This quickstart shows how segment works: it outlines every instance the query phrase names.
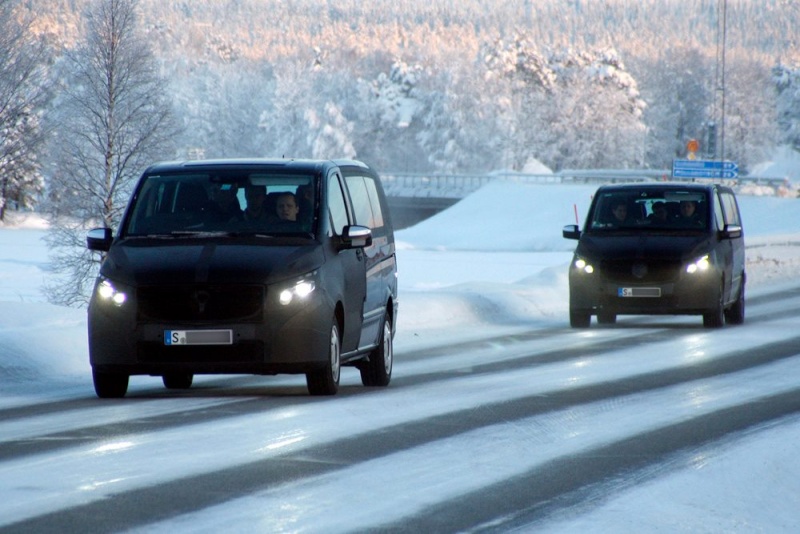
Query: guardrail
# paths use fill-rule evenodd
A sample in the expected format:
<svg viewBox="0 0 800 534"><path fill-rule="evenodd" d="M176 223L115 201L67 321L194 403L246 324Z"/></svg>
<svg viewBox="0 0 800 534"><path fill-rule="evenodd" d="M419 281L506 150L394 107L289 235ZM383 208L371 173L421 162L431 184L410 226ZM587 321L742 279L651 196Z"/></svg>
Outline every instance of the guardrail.
<svg viewBox="0 0 800 534"><path fill-rule="evenodd" d="M734 186L749 184L768 186L776 190L790 185L785 177L738 177L734 179L718 180L691 178L673 178L669 169L609 169L607 170L563 170L557 173L547 174L535 174L498 171L487 174L402 173L390 172L382 173L382 180L388 196L419 198L461 198L489 183L497 180L531 184L593 184L620 183L642 181L682 181L705 182L714 181Z"/></svg>

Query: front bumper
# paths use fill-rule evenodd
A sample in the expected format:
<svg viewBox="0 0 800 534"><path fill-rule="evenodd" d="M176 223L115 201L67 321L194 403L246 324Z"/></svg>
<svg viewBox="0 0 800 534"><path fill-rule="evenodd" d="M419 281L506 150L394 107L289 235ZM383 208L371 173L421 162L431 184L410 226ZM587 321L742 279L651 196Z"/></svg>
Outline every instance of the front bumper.
<svg viewBox="0 0 800 534"><path fill-rule="evenodd" d="M594 314L601 312L619 315L691 315L708 313L719 305L721 287L719 275L713 270L697 275L691 275L684 273L669 281L649 281L609 280L600 273L588 274L577 272L573 269L570 273L569 281L570 291L570 307L572 311L588 312Z"/></svg>
<svg viewBox="0 0 800 534"><path fill-rule="evenodd" d="M322 293L318 292L305 302L284 306L264 298L263 308L243 318L220 317L204 319L196 314L183 318L172 309L168 319L141 313L144 307L134 297L121 306L95 299L90 303L88 323L90 362L93 368L103 372L133 375L162 375L168 373L183 372L195 374L265 374L304 373L323 367L329 360L330 327L333 315L332 306L328 305ZM232 343L221 345L170 345L165 342L165 332L176 330L196 331L211 330L231 331Z"/></svg>

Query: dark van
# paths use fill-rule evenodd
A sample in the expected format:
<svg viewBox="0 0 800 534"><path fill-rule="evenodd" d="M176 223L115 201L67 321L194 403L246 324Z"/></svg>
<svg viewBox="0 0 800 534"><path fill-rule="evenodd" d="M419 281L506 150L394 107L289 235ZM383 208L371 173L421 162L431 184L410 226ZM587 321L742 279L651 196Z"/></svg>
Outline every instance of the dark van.
<svg viewBox="0 0 800 534"><path fill-rule="evenodd" d="M357 366L364 386L386 386L390 383L393 360L393 341L398 311L395 243L389 211L378 174L359 161L278 160L214 160L156 164L145 170L137 184L116 233L107 227L89 231L87 248L105 253L88 309L89 348L95 391L99 397L124 397L131 374L160 376L166 388L190 388L195 374L304 374L311 395L332 395L338 392L341 365Z"/></svg>
<svg viewBox="0 0 800 534"><path fill-rule="evenodd" d="M742 324L745 316L745 250L741 217L734 192L728 187L716 184L656 182L601 186L594 195L582 232L577 225L564 226L562 237L579 240L569 269L570 323L573 328L589 327L592 314L600 324L614 323L619 314L647 314L702 315L704 327L721 327L723 323Z"/></svg>

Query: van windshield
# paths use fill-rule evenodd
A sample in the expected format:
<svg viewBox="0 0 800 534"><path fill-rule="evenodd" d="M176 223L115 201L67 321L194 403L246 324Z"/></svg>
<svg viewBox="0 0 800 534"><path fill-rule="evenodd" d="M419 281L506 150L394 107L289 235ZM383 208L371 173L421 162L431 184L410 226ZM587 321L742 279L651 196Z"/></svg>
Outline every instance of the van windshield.
<svg viewBox="0 0 800 534"><path fill-rule="evenodd" d="M704 230L709 228L709 213L707 192L695 190L682 190L674 189L612 190L601 192L596 199L589 221L590 229L600 231L625 230L648 230L669 231Z"/></svg>
<svg viewBox="0 0 800 534"><path fill-rule="evenodd" d="M313 237L316 226L317 182L311 174L282 174L244 171L194 172L161 174L145 176L136 195L134 204L123 227L123 235L130 236L223 234L240 235L306 235Z"/></svg>

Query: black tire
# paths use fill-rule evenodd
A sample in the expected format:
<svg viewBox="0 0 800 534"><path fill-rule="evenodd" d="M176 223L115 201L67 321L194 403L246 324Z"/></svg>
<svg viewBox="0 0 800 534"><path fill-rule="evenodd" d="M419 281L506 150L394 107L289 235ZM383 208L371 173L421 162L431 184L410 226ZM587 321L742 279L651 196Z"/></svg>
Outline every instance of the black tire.
<svg viewBox="0 0 800 534"><path fill-rule="evenodd" d="M578 311L570 310L570 326L573 328L587 328L590 326L591 318L591 314L587 312Z"/></svg>
<svg viewBox="0 0 800 534"><path fill-rule="evenodd" d="M725 320L727 324L736 325L743 324L745 319L745 287L743 282L738 297L738 298L728 310L725 310Z"/></svg>
<svg viewBox="0 0 800 534"><path fill-rule="evenodd" d="M598 324L615 324L617 319L617 315L613 313L607 312L599 312L597 316L597 320Z"/></svg>
<svg viewBox="0 0 800 534"><path fill-rule="evenodd" d="M330 340L328 354L328 360L323 369L306 374L307 387L310 394L314 396L318 396L335 395L338 391L341 368L341 341L339 335L339 326L335 317L332 322Z"/></svg>
<svg viewBox="0 0 800 534"><path fill-rule="evenodd" d="M162 376L163 385L168 389L187 389L191 388L193 381L193 374L189 373L170 373Z"/></svg>
<svg viewBox="0 0 800 534"><path fill-rule="evenodd" d="M109 373L100 372L93 369L92 374L94 387L96 394L99 398L122 398L126 394L129 382L129 376L125 374Z"/></svg>
<svg viewBox="0 0 800 534"><path fill-rule="evenodd" d="M387 314L385 318L383 327L378 346L370 353L367 360L361 363L358 367L361 375L362 384L369 387L374 386L388 386L391 380L392 369L393 365L393 342L391 317Z"/></svg>
<svg viewBox="0 0 800 534"><path fill-rule="evenodd" d="M719 292L716 304L713 309L703 314L703 326L706 328L721 328L724 324L724 310L722 301L723 295L723 285L720 284Z"/></svg>

